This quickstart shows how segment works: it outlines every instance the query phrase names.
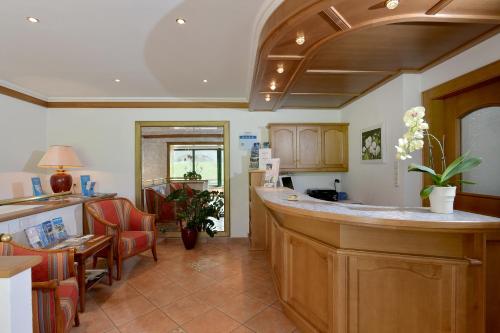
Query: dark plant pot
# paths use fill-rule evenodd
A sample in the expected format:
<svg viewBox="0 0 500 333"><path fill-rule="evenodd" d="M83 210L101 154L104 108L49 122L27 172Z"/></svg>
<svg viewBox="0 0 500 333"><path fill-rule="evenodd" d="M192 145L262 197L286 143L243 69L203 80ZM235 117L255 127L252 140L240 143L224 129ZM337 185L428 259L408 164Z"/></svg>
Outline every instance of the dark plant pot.
<svg viewBox="0 0 500 333"><path fill-rule="evenodd" d="M182 240L186 250L189 250L194 248L196 244L198 237L198 230L194 229L186 228L182 228L181 231Z"/></svg>

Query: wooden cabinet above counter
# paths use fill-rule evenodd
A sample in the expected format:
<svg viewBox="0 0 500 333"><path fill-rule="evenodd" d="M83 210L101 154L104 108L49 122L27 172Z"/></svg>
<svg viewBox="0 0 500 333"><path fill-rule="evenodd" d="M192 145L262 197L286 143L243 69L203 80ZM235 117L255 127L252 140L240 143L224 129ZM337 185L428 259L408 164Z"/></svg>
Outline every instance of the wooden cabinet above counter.
<svg viewBox="0 0 500 333"><path fill-rule="evenodd" d="M349 124L343 123L289 123L285 124L268 124L271 149L274 158L280 158L280 171L332 172L344 172L348 171L348 128Z"/></svg>

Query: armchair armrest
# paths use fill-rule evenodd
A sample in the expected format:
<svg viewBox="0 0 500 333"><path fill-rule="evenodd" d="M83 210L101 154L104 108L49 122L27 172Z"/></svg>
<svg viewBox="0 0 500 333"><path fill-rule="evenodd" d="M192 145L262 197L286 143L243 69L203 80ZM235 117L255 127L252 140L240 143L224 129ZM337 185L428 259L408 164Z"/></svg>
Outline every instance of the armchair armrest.
<svg viewBox="0 0 500 333"><path fill-rule="evenodd" d="M33 332L64 332L64 325L59 297L57 293L58 281L54 279L49 281L37 282L32 282L32 293L33 315Z"/></svg>

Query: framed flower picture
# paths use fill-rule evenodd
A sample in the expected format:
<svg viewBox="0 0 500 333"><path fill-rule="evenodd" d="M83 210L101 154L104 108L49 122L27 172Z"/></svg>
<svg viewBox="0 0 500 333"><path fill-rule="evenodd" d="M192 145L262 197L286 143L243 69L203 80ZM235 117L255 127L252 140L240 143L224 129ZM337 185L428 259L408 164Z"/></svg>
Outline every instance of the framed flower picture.
<svg viewBox="0 0 500 333"><path fill-rule="evenodd" d="M385 136L383 122L374 126L362 129L361 134L361 161L364 163L383 163L385 158Z"/></svg>

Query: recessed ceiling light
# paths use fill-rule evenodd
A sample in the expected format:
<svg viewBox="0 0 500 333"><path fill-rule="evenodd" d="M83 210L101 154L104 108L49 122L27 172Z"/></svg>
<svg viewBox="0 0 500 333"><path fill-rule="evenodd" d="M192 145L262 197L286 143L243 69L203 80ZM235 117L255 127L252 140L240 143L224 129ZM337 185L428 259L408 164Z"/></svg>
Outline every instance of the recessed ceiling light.
<svg viewBox="0 0 500 333"><path fill-rule="evenodd" d="M34 17L26 17L26 20L32 23L39 23L39 19L38 19Z"/></svg>
<svg viewBox="0 0 500 333"><path fill-rule="evenodd" d="M276 90L276 86L277 88L276 83L275 81L272 81L270 85L270 89L273 91Z"/></svg>
<svg viewBox="0 0 500 333"><path fill-rule="evenodd" d="M305 42L305 35L302 33L298 33L296 39L296 43L299 45L303 45Z"/></svg>
<svg viewBox="0 0 500 333"><path fill-rule="evenodd" d="M182 18L177 18L176 21L178 24L182 25L186 24L186 20Z"/></svg>
<svg viewBox="0 0 500 333"><path fill-rule="evenodd" d="M203 83L207 83L209 81L207 79L203 79Z"/></svg>
<svg viewBox="0 0 500 333"><path fill-rule="evenodd" d="M121 82L121 80L117 78L113 80L117 83Z"/></svg>
<svg viewBox="0 0 500 333"><path fill-rule="evenodd" d="M399 4L399 0L387 0L385 4L386 7L391 10L395 9Z"/></svg>
<svg viewBox="0 0 500 333"><path fill-rule="evenodd" d="M277 69L276 68L277 73L281 74L284 73L284 65L282 64L278 64Z"/></svg>
<svg viewBox="0 0 500 333"><path fill-rule="evenodd" d="M270 94L268 94L265 96L265 100L266 102L270 102L271 101L271 97Z"/></svg>

